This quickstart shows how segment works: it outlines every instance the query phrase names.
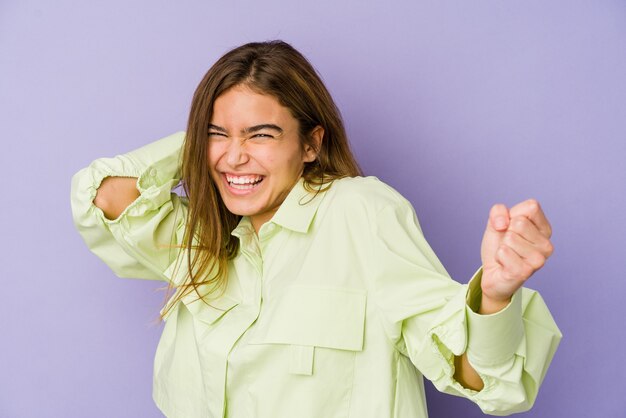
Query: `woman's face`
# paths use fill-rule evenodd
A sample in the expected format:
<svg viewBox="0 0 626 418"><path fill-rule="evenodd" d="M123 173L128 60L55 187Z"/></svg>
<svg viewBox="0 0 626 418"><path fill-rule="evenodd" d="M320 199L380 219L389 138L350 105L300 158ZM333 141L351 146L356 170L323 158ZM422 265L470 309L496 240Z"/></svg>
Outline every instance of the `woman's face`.
<svg viewBox="0 0 626 418"><path fill-rule="evenodd" d="M302 174L305 162L313 161L317 155L311 146L302 146L299 136L299 125L288 109L284 107L272 96L257 93L245 86L237 86L228 90L217 98L214 104L212 118L210 122L208 156L211 175L228 210L237 215L249 216L257 233L262 225L272 217ZM314 129L314 136L320 139L323 134L322 127Z"/></svg>

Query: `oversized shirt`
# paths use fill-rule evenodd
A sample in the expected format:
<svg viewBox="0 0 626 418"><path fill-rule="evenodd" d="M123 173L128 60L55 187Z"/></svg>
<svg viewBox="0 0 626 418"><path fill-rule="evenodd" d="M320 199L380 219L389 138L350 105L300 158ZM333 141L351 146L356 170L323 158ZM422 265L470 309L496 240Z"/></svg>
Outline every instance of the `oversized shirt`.
<svg viewBox="0 0 626 418"><path fill-rule="evenodd" d="M520 289L506 308L495 314L482 316L474 312L480 300L480 268L467 286L452 280L425 240L411 204L396 191L374 177L336 179L326 191L310 194L299 180L271 220L255 232L248 217L244 217L232 233L241 242L237 255L229 262L227 284L221 296L201 300L194 292L170 307L155 357L153 396L158 407L170 418L426 418L427 412L422 375L431 380L439 390L471 399L486 413L502 415L530 408L562 336L540 296L532 290ZM178 133L121 156L97 159L72 179L72 207L75 224L89 247L121 277L160 279L179 286L187 276L183 239L188 201L171 190L180 180L180 153L185 133ZM140 195L116 220L109 220L92 202L101 182L107 176L137 177ZM454 380L454 356L464 353L485 383L481 391L466 389Z"/></svg>

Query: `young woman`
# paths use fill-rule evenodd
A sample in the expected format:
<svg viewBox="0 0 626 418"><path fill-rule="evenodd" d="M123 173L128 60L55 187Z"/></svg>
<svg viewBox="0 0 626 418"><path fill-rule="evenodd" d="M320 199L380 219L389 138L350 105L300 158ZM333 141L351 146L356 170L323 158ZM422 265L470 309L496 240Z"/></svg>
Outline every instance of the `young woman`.
<svg viewBox="0 0 626 418"><path fill-rule="evenodd" d="M227 53L209 70L195 92L186 133L178 133L115 158L99 158L72 179L72 209L76 226L93 252L105 261L118 276L166 280L175 291L161 313L166 323L155 357L153 396L159 408L169 417L375 418L427 416L422 375L431 380L438 389L473 400L487 413L504 414L531 408L561 336L539 294L520 286L551 255L550 226L537 202L529 200L509 209L499 204L492 208L481 248L482 266L467 286L452 281L424 238L410 203L390 187L373 177L363 177L349 147L338 109L314 69L300 53L282 41L246 44ZM182 181L185 198L171 192Z"/></svg>

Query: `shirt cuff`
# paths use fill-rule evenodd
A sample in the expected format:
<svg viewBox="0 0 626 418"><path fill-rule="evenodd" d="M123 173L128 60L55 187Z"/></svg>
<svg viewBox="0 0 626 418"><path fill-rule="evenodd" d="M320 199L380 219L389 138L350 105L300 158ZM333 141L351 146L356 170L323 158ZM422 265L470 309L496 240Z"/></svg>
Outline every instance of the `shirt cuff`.
<svg viewBox="0 0 626 418"><path fill-rule="evenodd" d="M466 309L468 337L467 353L469 362L474 365L491 366L503 363L511 358L516 351L524 336L524 328L522 316L521 295L521 288L514 294L510 303L503 309L497 313L486 315L481 315L475 312L480 304L482 293L481 287L482 269L479 269L470 282L468 286Z"/></svg>

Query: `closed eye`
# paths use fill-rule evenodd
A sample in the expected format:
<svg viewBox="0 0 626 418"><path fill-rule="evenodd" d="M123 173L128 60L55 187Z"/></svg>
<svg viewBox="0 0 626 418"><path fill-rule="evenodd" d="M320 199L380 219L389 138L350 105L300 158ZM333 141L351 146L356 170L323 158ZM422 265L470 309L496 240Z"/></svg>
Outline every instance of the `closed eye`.
<svg viewBox="0 0 626 418"><path fill-rule="evenodd" d="M228 136L224 133L218 132L209 132L208 135L209 137L216 136L226 137Z"/></svg>

